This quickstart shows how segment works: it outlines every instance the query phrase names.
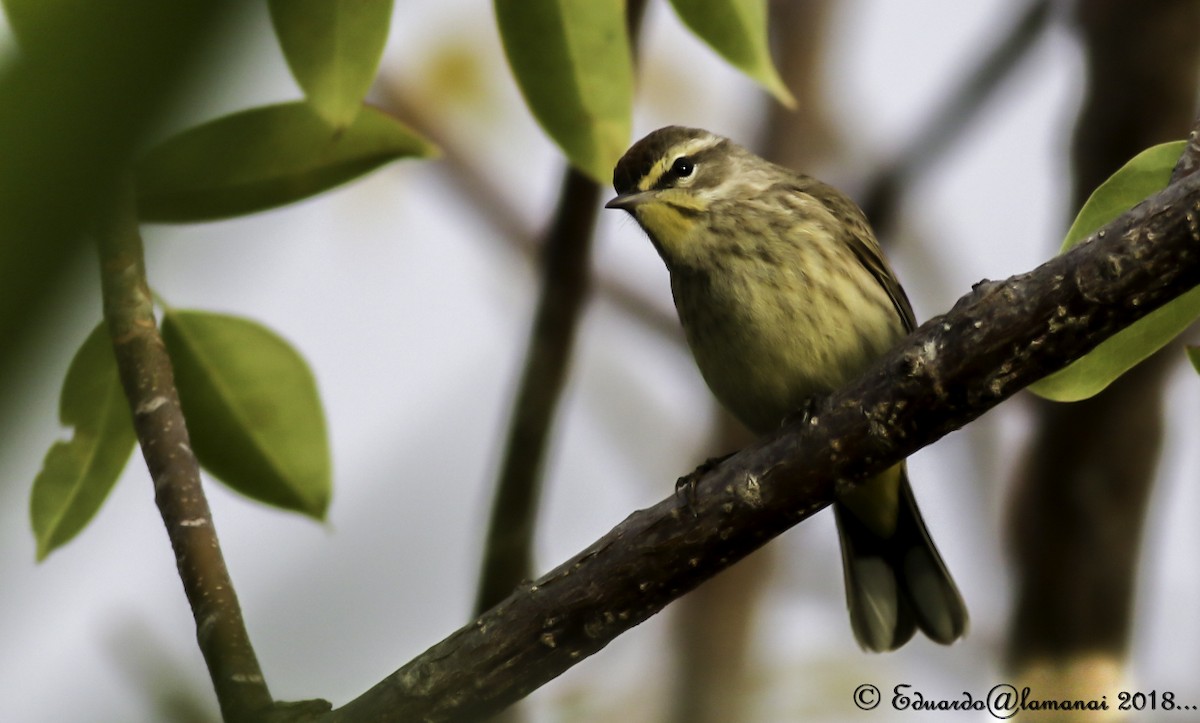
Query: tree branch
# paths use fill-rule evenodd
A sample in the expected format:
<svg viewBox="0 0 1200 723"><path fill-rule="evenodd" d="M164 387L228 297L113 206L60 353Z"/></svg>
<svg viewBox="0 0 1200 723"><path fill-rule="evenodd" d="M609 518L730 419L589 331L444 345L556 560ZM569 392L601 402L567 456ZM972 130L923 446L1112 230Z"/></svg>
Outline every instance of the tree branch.
<svg viewBox="0 0 1200 723"><path fill-rule="evenodd" d="M125 392L129 402L138 439L155 488L155 498L176 557L178 572L195 619L199 646L208 668L225 721L247 721L270 708L272 700L248 636L232 581L224 562L175 387L172 368L153 315L153 304L145 274L143 253L132 189L126 189L114 214L104 220L98 234L105 315Z"/></svg>
<svg viewBox="0 0 1200 723"><path fill-rule="evenodd" d="M588 290L591 245L599 199L599 185L572 168L566 172L558 209L545 242L541 294L528 343L525 363L510 420L503 462L496 482L475 607L476 615L506 597L521 580L530 578L533 570L532 545L546 445L569 365L577 325Z"/></svg>
<svg viewBox="0 0 1200 723"><path fill-rule="evenodd" d="M1067 253L1030 272L999 282L981 282L946 314L928 321L857 381L818 403L810 421L794 420L702 476L691 508L675 496L631 515L597 542L445 639L325 719L333 721L475 720L490 715L550 680L712 576L830 503L837 484L847 485L887 467L975 419L1033 381L1081 356L1113 333L1200 283L1200 178L1192 177L1149 199Z"/></svg>
<svg viewBox="0 0 1200 723"><path fill-rule="evenodd" d="M521 581L533 576L533 540L542 480L542 463L574 347L574 338L590 287L591 250L600 193L599 185L572 167L564 173L558 206L542 247L541 293L529 338L525 364L509 424L508 435L490 517L475 606L477 615L504 599ZM635 46L645 2L639 1L627 6L628 35Z"/></svg>

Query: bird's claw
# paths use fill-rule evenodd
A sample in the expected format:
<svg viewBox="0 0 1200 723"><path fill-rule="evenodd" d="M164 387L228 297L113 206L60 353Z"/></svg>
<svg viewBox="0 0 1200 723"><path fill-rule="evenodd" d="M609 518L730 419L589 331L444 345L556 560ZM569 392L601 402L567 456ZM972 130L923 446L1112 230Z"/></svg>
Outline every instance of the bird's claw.
<svg viewBox="0 0 1200 723"><path fill-rule="evenodd" d="M808 396L803 400L798 408L784 418L781 426L789 426L793 424L801 426L807 425L810 421L816 417L816 413L819 403L819 397L815 396Z"/></svg>
<svg viewBox="0 0 1200 723"><path fill-rule="evenodd" d="M699 479L733 455L733 452L722 456L708 458L690 473L677 479L675 487L675 494L681 497L683 506L691 512L693 517L699 517L696 509L698 485Z"/></svg>
<svg viewBox="0 0 1200 723"><path fill-rule="evenodd" d="M691 512L693 518L699 517L696 509L697 495L697 485L698 479L702 474L701 469L698 468L692 472L677 479L675 486L675 495L680 498L682 506L687 510Z"/></svg>

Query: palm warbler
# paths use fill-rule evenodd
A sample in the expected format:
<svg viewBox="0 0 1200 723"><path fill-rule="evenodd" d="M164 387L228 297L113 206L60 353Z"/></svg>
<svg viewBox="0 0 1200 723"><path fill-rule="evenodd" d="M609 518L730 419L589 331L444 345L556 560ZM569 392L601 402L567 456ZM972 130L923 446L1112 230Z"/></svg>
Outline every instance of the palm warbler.
<svg viewBox="0 0 1200 723"><path fill-rule="evenodd" d="M629 149L614 169L614 187L618 194L606 207L626 210L645 231L668 268L675 305L693 355L708 386L725 407L754 432L764 434L776 428L786 416L853 379L916 326L911 305L885 258L862 211L845 195L826 184L764 160L727 139L703 130L672 126L651 133ZM934 641L947 645L965 634L968 617L963 601L932 541L915 502L903 462L841 495L833 505L841 541L847 602L853 631L862 648L876 652L896 649L908 641L918 627Z"/></svg>

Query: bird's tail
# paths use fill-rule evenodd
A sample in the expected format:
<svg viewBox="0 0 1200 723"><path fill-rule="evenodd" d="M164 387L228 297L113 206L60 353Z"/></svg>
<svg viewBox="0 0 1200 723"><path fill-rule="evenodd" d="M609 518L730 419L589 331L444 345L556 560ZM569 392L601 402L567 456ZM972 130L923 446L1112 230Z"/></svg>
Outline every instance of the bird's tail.
<svg viewBox="0 0 1200 723"><path fill-rule="evenodd" d="M961 596L931 539L916 504L908 479L905 465L901 463L842 495L834 506L841 542L848 609L855 638L863 648L875 652L895 650L907 642L918 628L936 642L948 645L965 634L969 616Z"/></svg>

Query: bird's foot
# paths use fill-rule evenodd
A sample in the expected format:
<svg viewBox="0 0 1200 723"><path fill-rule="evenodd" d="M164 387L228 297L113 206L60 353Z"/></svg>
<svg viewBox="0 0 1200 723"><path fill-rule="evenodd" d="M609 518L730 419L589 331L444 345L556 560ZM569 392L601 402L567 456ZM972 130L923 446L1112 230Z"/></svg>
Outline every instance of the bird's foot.
<svg viewBox="0 0 1200 723"><path fill-rule="evenodd" d="M684 507L692 512L693 517L696 517L697 488L699 479L735 454L730 453L721 456L708 458L691 472L677 479L675 486L675 494L682 498Z"/></svg>
<svg viewBox="0 0 1200 723"><path fill-rule="evenodd" d="M789 426L793 424L802 426L806 425L816 418L816 412L821 398L818 396L808 396L803 400L798 408L786 416L781 423L781 426Z"/></svg>

